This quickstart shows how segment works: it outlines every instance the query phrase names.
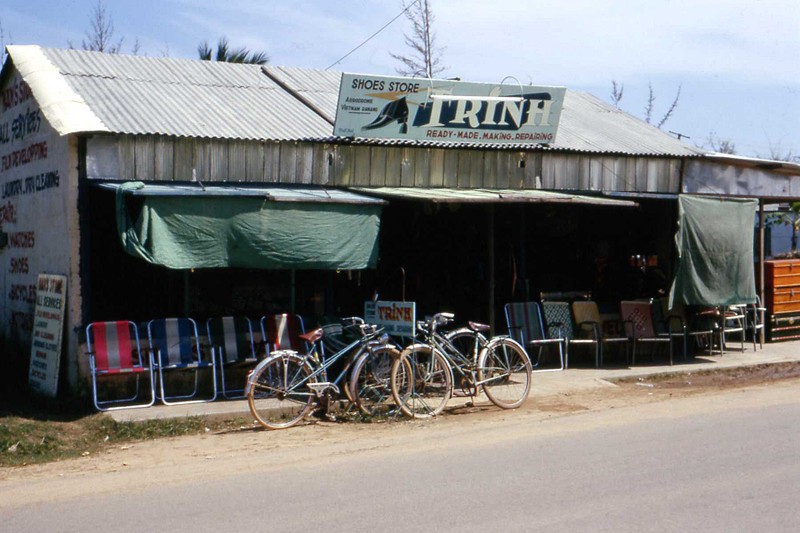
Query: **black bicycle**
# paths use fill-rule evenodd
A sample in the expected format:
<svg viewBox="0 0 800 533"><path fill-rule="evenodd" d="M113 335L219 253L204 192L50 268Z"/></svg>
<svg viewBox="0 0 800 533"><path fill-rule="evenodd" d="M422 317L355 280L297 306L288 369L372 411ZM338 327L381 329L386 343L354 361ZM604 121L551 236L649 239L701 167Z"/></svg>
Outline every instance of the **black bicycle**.
<svg viewBox="0 0 800 533"><path fill-rule="evenodd" d="M340 398L342 390L349 401L356 403L356 399L350 387L350 372L356 362L367 360L367 356L378 358L399 356L397 349L388 342L388 338L376 327L364 323L362 318L353 317L342 320L343 331L356 332L355 339L345 344L330 356L325 357L324 342L325 333L322 327L300 336L310 347L309 354L301 354L292 350L277 350L258 365L248 377L246 392L251 413L260 424L269 429L282 429L291 427L313 412L327 413L331 404ZM370 406L370 398L365 394L358 407L367 412L375 411ZM329 372L337 376L329 380Z"/></svg>

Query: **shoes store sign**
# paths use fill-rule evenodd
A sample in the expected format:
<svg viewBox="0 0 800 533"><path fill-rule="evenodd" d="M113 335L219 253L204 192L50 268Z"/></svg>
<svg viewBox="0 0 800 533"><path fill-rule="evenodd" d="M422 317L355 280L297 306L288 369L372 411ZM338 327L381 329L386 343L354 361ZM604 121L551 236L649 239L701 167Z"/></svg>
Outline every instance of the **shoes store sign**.
<svg viewBox="0 0 800 533"><path fill-rule="evenodd" d="M440 80L343 74L338 101L334 135L343 137L423 140L462 143L548 144L555 141L566 88L560 87L526 86L518 84L493 84Z"/></svg>

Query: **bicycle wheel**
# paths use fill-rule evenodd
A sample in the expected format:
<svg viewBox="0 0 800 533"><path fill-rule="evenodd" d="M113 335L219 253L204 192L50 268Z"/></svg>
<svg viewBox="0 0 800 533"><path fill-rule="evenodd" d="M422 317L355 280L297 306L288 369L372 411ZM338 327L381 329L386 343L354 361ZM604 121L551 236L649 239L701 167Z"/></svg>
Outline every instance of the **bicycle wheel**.
<svg viewBox="0 0 800 533"><path fill-rule="evenodd" d="M438 415L445 407L452 394L452 378L449 364L443 355L438 351L429 346L417 344L405 348L399 358L393 362L391 374L391 390L394 401L405 415L414 418L427 418Z"/></svg>
<svg viewBox="0 0 800 533"><path fill-rule="evenodd" d="M401 355L395 347L387 346L367 351L359 357L353 369L349 386L354 402L363 413L371 416L390 414L396 406L391 395L391 373L393 361Z"/></svg>
<svg viewBox="0 0 800 533"><path fill-rule="evenodd" d="M509 409L518 407L527 399L531 385L531 362L526 352L518 343L507 337L499 337L491 340L479 356L478 367L478 379L490 401L499 407Z"/></svg>
<svg viewBox="0 0 800 533"><path fill-rule="evenodd" d="M250 385L247 397L251 413L260 424L269 429L281 429L293 426L312 410L314 403L314 395L307 383L314 381L310 376L313 372L306 359L293 353L288 354L276 354L257 367L249 378Z"/></svg>
<svg viewBox="0 0 800 533"><path fill-rule="evenodd" d="M453 345L466 360L476 362L478 355L488 343L486 339L481 333L477 333L465 327L448 332L443 336ZM477 351L476 348L476 337L477 339Z"/></svg>

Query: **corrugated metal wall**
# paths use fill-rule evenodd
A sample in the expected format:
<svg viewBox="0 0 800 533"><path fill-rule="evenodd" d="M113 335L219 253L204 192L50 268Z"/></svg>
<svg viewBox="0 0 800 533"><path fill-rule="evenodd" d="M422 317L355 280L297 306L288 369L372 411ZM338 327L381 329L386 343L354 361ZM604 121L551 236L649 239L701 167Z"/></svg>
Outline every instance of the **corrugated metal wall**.
<svg viewBox="0 0 800 533"><path fill-rule="evenodd" d="M593 155L572 153L534 152L409 146L349 145L291 142L216 141L201 139L143 136L120 136L117 143L119 167L118 180L189 181L193 175L203 181L257 182L341 186L390 186L464 188L541 188L555 190L607 191L678 193L680 185L680 159ZM114 143L97 143L97 150L113 150Z"/></svg>

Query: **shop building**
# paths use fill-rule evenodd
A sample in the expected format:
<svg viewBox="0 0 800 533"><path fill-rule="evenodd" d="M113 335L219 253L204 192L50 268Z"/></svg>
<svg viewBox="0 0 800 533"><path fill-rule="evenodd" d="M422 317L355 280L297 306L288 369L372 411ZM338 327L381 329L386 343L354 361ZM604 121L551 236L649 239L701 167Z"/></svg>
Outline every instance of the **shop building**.
<svg viewBox="0 0 800 533"><path fill-rule="evenodd" d="M34 326L37 275L43 273L65 275L67 287L60 376L62 388L82 393L87 381L87 361L79 348L83 326L92 321L189 315L199 319L224 314L260 315L290 310L314 320L358 313L368 299L415 300L422 315L448 309L464 318L489 322L502 329L500 310L507 301L535 298L544 291L592 290L600 302L664 291L673 275L677 196L687 193L717 197L755 198L762 204L800 198L800 165L704 153L588 94L566 90L553 139L526 138L497 144L476 139L408 139L334 135L342 74L328 71L116 55L12 45L0 77L0 168L3 300L1 333L8 357L27 363ZM630 263L636 257L654 267L650 272ZM254 212L263 216L251 220L243 215Z"/></svg>

